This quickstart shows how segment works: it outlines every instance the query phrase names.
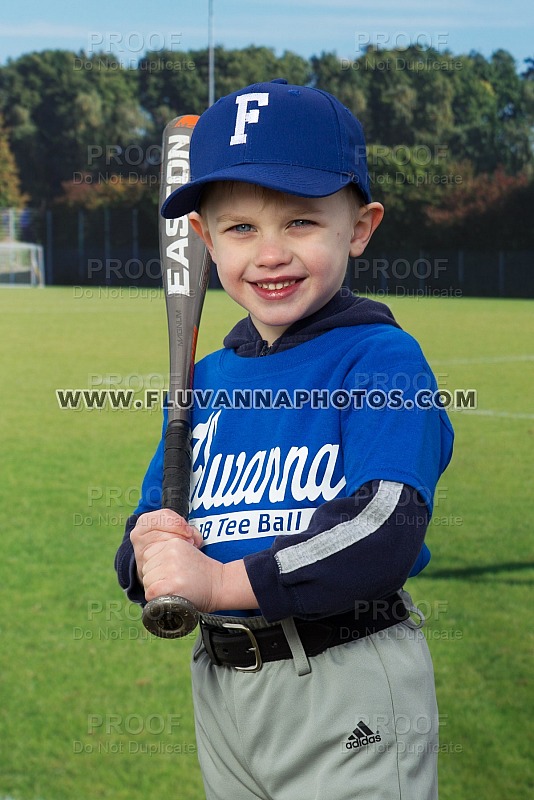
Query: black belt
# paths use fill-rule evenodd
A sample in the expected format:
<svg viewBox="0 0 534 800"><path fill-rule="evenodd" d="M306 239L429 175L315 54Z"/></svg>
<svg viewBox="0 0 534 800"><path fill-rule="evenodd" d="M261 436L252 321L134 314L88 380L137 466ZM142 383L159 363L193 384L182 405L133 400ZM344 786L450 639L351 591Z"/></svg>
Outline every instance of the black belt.
<svg viewBox="0 0 534 800"><path fill-rule="evenodd" d="M409 613L398 593L369 603L356 604L354 610L317 620L306 620L294 618L296 628L307 656L315 656L328 648L359 639L390 627L409 618ZM258 671L263 662L291 659L292 653L281 625L277 624L266 628L252 629L238 622L222 623L223 627L209 625L201 622L201 632L204 645L211 660L215 665L231 666L241 671Z"/></svg>

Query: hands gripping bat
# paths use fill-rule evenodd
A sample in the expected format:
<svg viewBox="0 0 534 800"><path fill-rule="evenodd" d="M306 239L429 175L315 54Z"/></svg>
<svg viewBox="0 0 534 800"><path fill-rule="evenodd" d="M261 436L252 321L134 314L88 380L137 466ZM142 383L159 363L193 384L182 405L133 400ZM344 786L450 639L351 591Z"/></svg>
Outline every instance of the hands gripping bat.
<svg viewBox="0 0 534 800"><path fill-rule="evenodd" d="M187 216L175 219L159 219L160 253L168 323L170 366L170 377L168 401L168 422L164 442L164 457L162 507L171 509L187 520L189 509L191 462L191 434L190 409L180 407L175 401L184 391L192 388L195 352L198 330L210 269L211 260L202 241L192 230ZM189 180L189 147L192 132L198 116L186 115L174 119L165 126L163 137L160 194L160 206L172 191ZM193 630L198 621L198 612L186 598L175 596L162 596L149 601L143 611L142 620L147 630L162 638L180 638Z"/></svg>

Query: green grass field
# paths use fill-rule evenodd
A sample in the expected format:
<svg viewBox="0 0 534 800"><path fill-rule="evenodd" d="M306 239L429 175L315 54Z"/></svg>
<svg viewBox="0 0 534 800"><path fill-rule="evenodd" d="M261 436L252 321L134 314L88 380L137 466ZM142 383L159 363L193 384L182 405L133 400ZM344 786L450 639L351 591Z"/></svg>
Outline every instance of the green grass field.
<svg viewBox="0 0 534 800"><path fill-rule="evenodd" d="M2 691L0 734L0 797L21 800L124 800L165 797L199 800L203 795L196 757L188 672L192 639L168 643L145 635L138 609L126 603L116 581L112 562L126 518L136 504L139 484L160 434L160 414L141 411L60 411L54 394L57 388L109 387L113 374L131 382L161 386L167 372L166 320L161 293L49 288L43 290L7 289L0 292L0 321L3 349L1 434L2 438L3 544L0 571L2 590L0 632ZM451 413L457 436L454 461L441 480L435 518L427 537L434 557L424 576L411 580L409 588L429 617L427 635L434 660L441 718L440 799L526 800L534 788L532 752L531 611L528 599L534 576L532 533L534 418L532 379L534 363L534 302L511 300L389 298L388 302L402 325L418 338L443 388L477 388L478 411ZM220 292L208 296L198 355L219 346L225 332L243 313Z"/></svg>

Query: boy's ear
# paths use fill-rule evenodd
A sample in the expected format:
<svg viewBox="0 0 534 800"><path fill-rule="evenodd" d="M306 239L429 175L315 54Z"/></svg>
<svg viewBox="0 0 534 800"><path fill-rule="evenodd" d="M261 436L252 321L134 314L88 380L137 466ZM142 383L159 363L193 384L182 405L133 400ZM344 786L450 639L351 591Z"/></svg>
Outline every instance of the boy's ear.
<svg viewBox="0 0 534 800"><path fill-rule="evenodd" d="M213 244L206 221L198 212L191 212L189 215L189 221L194 231L204 242L213 259Z"/></svg>
<svg viewBox="0 0 534 800"><path fill-rule="evenodd" d="M363 253L372 235L381 222L384 215L384 207L379 202L373 202L360 209L359 217L356 221L350 245L350 257L357 257Z"/></svg>

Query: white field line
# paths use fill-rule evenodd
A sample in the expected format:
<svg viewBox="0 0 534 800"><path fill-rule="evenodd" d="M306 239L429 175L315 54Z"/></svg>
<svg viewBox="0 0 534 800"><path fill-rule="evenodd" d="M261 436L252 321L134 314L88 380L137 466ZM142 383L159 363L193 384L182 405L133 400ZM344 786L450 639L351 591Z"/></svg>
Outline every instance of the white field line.
<svg viewBox="0 0 534 800"><path fill-rule="evenodd" d="M439 365L454 365L497 364L504 363L525 362L534 361L534 354L526 354L522 355L495 356L468 358L464 358L440 360L436 360L430 359L432 366Z"/></svg>
<svg viewBox="0 0 534 800"><path fill-rule="evenodd" d="M440 360L432 360L432 366L436 366L490 364L499 364L529 362L534 362L534 354L522 354L520 355L494 356ZM534 413L511 412L488 409L451 409L450 410L458 411L463 414L483 416L498 418L530 420L534 420Z"/></svg>
<svg viewBox="0 0 534 800"><path fill-rule="evenodd" d="M463 415L474 415L498 418L529 420L534 420L534 413L511 412L486 409L457 409L451 408L447 410L461 413Z"/></svg>

